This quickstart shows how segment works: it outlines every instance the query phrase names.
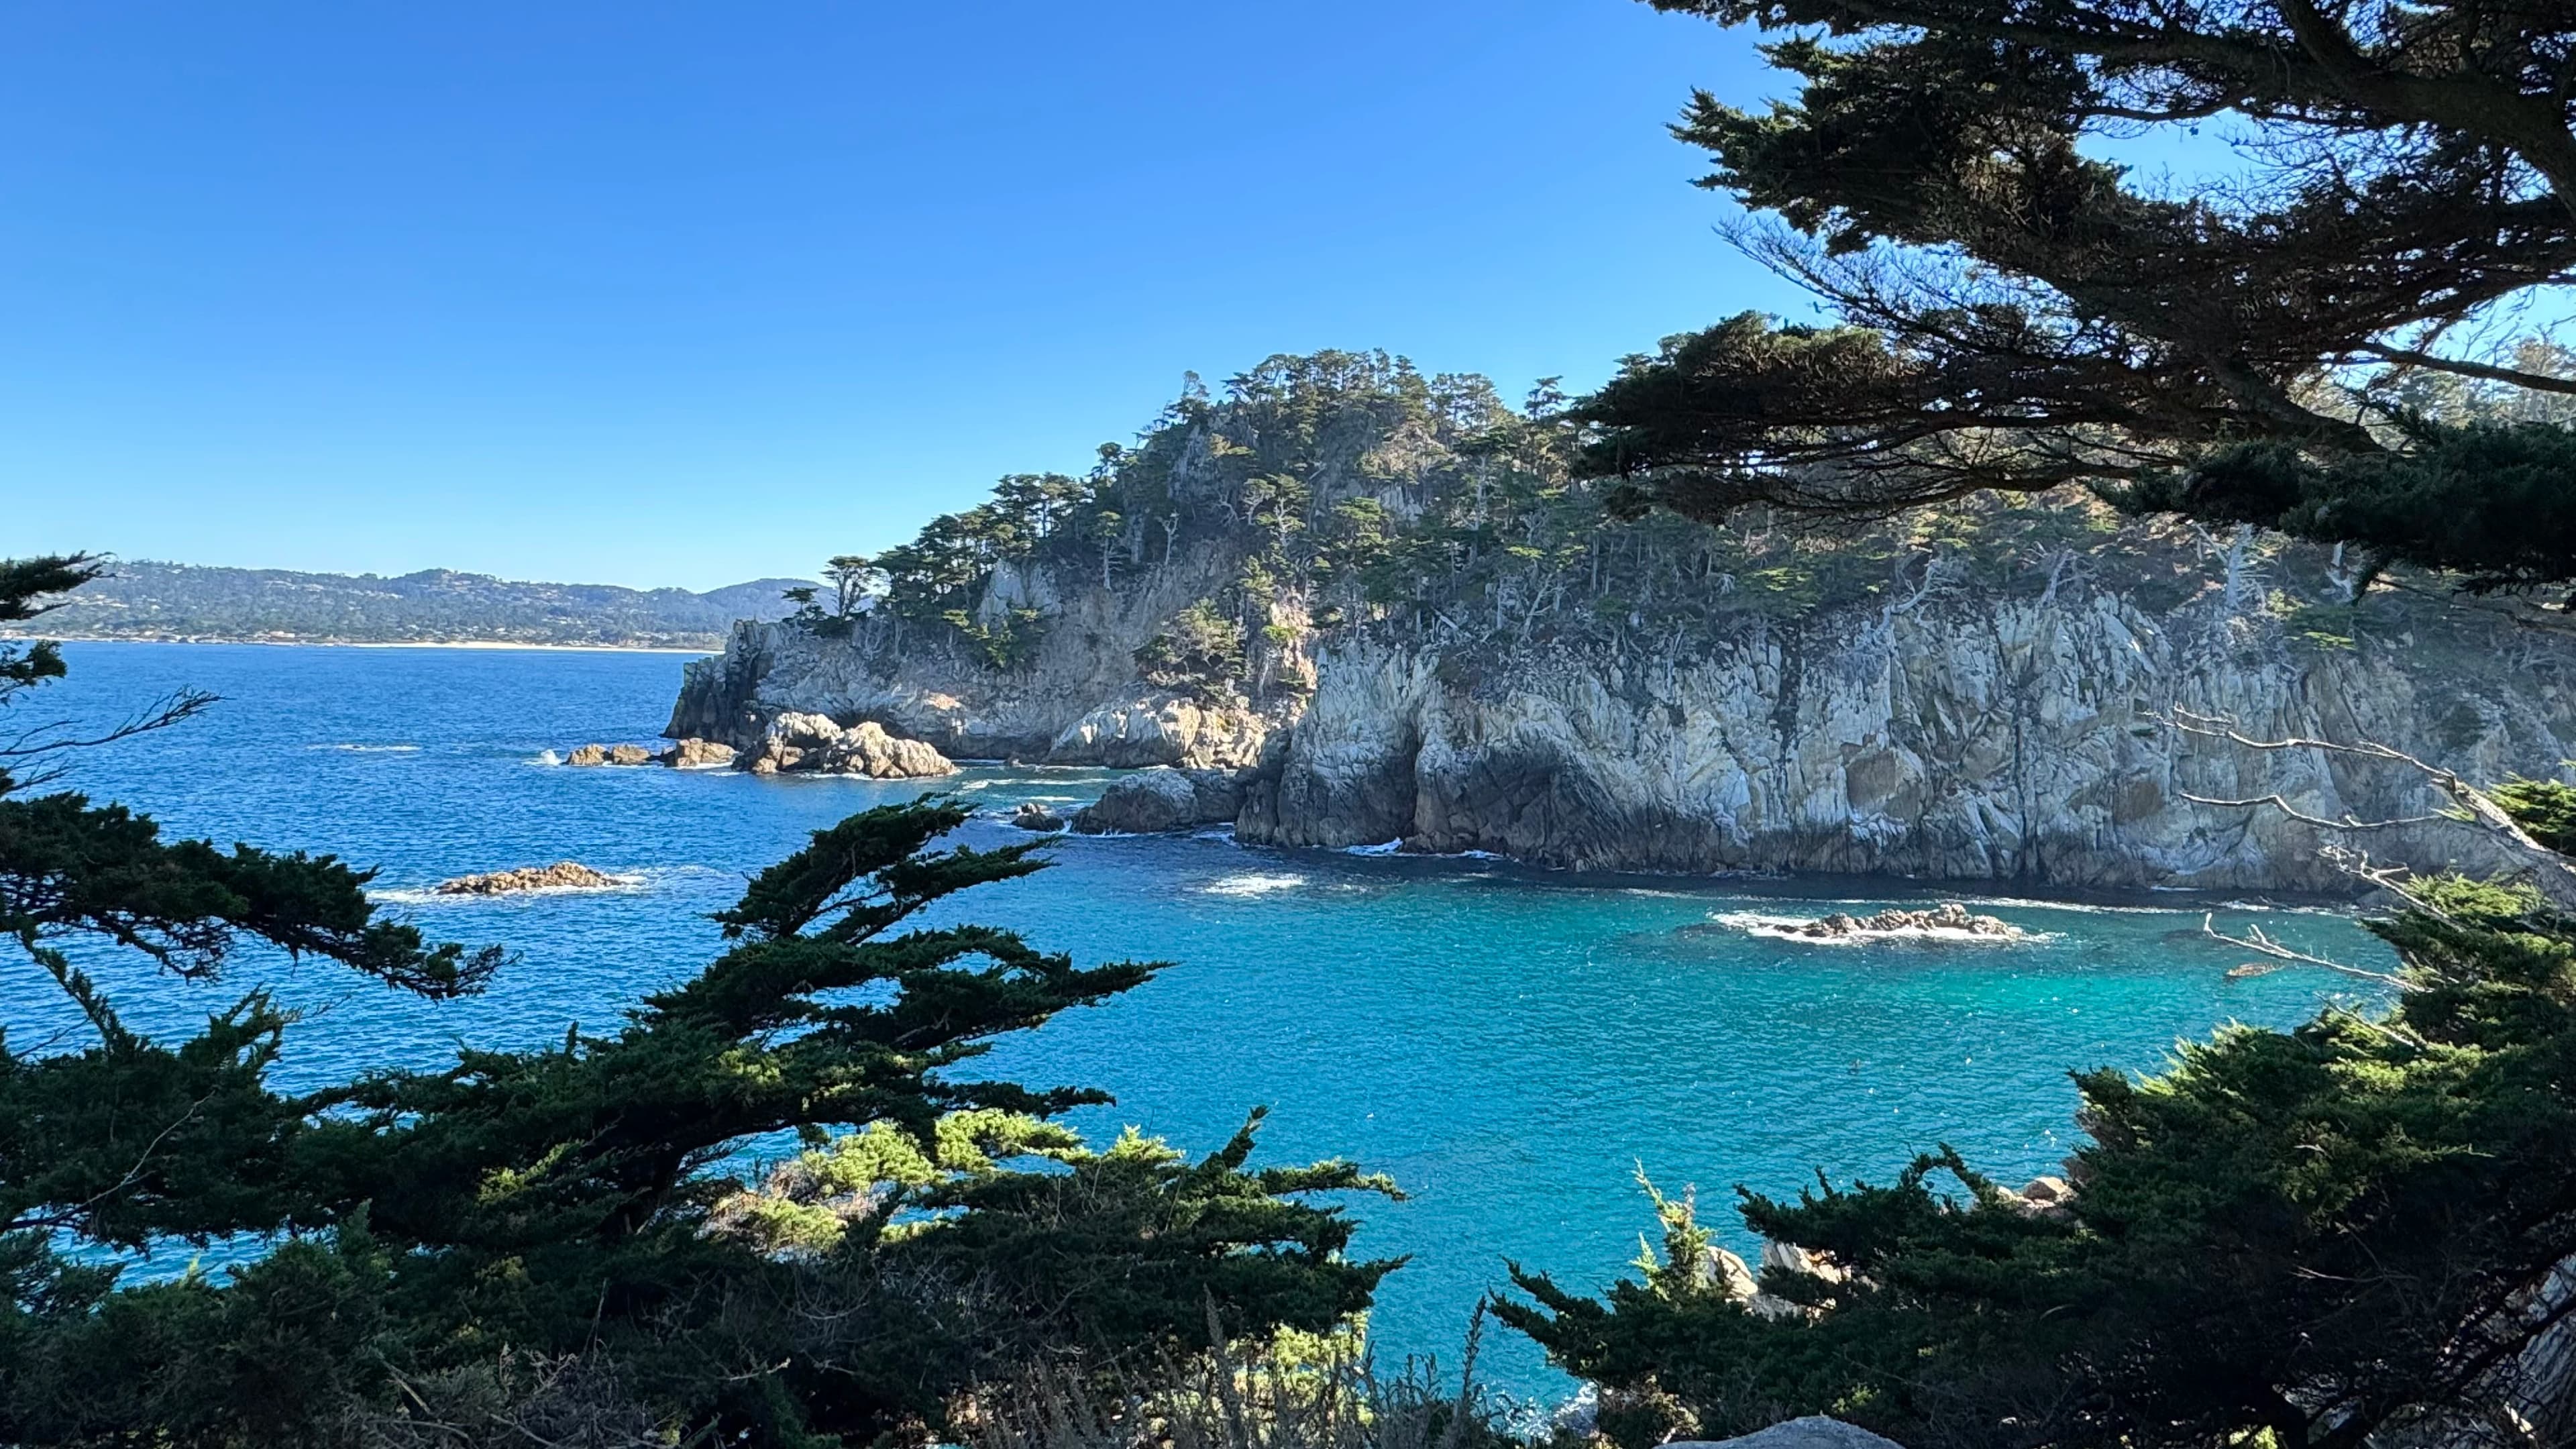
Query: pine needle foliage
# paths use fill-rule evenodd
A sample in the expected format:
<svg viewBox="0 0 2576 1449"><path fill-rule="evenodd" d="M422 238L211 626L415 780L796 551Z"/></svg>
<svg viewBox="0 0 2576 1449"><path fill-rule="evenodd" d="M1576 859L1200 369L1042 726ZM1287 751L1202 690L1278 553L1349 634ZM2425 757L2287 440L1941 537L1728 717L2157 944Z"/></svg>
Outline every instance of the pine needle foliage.
<svg viewBox="0 0 2576 1449"><path fill-rule="evenodd" d="M1703 182L1757 214L1733 236L1756 259L1820 297L1832 321L1803 326L1748 313L1663 341L1575 409L1592 430L1585 470L1626 481L1628 502L1718 520L1750 505L1822 518L1875 518L1934 501L2087 484L2133 508L2264 526L2499 588L2576 581L2566 419L2445 427L2420 406L2440 386L2487 391L2517 407L2576 394L2563 349L2490 347L2491 323L2521 307L2549 316L2576 260L2576 14L2563 5L2463 0L2209 0L1649 0L1656 8L1758 29L1791 94L1762 107L1697 93L1673 130L1715 160ZM2173 180L2104 158L2103 138L2194 138L2233 148L2211 173Z"/></svg>

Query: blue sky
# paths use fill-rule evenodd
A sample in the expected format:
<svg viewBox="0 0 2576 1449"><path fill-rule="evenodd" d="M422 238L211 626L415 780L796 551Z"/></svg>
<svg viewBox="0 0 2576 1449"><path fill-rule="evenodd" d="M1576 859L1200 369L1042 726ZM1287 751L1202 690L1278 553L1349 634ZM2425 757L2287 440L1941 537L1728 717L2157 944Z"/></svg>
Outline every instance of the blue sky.
<svg viewBox="0 0 2576 1449"><path fill-rule="evenodd" d="M1596 383L1623 353L1748 306L1803 314L1807 306L1712 235L1722 202L1689 186L1698 157L1662 131L1695 83L1749 99L1774 91L1746 37L1620 0L1313 0L1301 6L716 4L93 4L16 0L0 24L0 477L14 553L77 547L196 562L389 572L440 565L529 577L706 587L892 543L1009 471L1083 467L1097 442L1131 436L1195 368L1213 381L1278 351L1384 346L1432 370L1485 371L1514 396L1542 374Z"/></svg>

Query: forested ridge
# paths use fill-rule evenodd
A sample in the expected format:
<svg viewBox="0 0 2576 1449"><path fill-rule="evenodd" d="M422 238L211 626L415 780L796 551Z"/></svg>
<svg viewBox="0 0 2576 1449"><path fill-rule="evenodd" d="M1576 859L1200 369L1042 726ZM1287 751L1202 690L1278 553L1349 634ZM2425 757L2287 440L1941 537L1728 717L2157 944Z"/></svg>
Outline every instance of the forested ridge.
<svg viewBox="0 0 2576 1449"><path fill-rule="evenodd" d="M145 560L121 560L47 618L55 637L349 643L488 642L674 648L714 647L735 619L774 617L787 611L780 595L799 580L765 579L698 593L674 588L643 590L618 586L522 582L437 568L391 577L191 565Z"/></svg>

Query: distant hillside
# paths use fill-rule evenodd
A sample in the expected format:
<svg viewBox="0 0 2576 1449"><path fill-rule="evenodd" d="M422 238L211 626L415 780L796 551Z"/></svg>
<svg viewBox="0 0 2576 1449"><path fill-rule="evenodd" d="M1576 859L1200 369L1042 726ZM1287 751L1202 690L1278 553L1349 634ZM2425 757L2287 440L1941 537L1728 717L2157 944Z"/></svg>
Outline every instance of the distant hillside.
<svg viewBox="0 0 2576 1449"><path fill-rule="evenodd" d="M187 565L150 561L119 561L111 574L84 587L33 627L48 637L70 638L342 643L505 643L715 649L735 619L778 619L790 610L780 593L807 581L767 578L699 593L678 589L639 590L617 586L520 582L445 570L426 570L393 578Z"/></svg>

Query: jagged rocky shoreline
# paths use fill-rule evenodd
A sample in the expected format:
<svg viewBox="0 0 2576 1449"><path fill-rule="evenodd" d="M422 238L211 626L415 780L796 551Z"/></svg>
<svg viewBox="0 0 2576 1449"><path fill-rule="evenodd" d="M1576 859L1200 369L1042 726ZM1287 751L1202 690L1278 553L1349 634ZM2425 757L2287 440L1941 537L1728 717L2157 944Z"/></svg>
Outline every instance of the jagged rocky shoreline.
<svg viewBox="0 0 2576 1449"><path fill-rule="evenodd" d="M1187 401L1094 480L1011 480L985 508L936 521L915 545L880 556L886 596L870 611L738 624L721 654L690 666L667 732L756 751L791 714L880 729L955 758L1176 770L1123 783L1089 813L1093 829L1169 829L1227 820L1245 843L1493 853L1547 866L1665 872L1810 871L2053 888L2183 888L2336 892L2351 879L2319 856L2330 837L2278 810L2207 803L2274 797L2323 820L2424 817L2440 805L2419 773L2311 747L2261 751L2174 726L2214 718L2258 740L2378 741L2478 781L2554 773L2576 750L2576 637L2528 628L2432 582L2354 592L2357 571L2323 551L2128 519L2075 495L1935 513L1840 538L1613 518L1562 469L1545 419L1511 412L1460 383L1342 359L1286 359L1217 403ZM2435 818L2344 841L2413 866L2485 864L2477 837Z"/></svg>
<svg viewBox="0 0 2576 1449"><path fill-rule="evenodd" d="M2513 655L2308 647L2275 621L2211 597L2160 613L2089 584L2041 598L1933 599L1786 624L1760 619L1695 651L1556 647L1502 660L1366 636L1311 640L1312 694L1263 709L1244 699L1218 704L1044 665L1022 676L916 655L878 635L819 639L784 623L738 625L725 653L691 667L670 730L752 748L789 712L868 722L958 756L1088 765L1179 767L1189 773L1127 786L1101 828L1151 831L1230 820L1243 842L1334 848L1385 843L1444 854L1478 849L1551 866L1644 871L1791 870L2053 886L2338 891L2347 881L2319 857L2320 832L2277 811L2196 804L2281 794L2309 815L2370 820L2428 814L2437 803L2412 773L2313 750L2258 752L2171 728L2174 716L2228 718L2249 737L2381 741L2480 780L2551 772L2576 749L2565 645L2501 636ZM2431 820L2370 835L2381 859L2478 862L2470 834Z"/></svg>

